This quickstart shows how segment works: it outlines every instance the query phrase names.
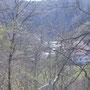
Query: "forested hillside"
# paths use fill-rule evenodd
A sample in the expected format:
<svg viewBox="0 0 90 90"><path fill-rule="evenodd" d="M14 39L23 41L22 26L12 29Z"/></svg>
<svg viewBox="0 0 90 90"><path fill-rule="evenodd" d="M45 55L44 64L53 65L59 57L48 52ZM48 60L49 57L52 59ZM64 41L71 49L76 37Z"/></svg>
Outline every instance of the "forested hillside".
<svg viewBox="0 0 90 90"><path fill-rule="evenodd" d="M0 0L0 90L90 90L90 0Z"/></svg>

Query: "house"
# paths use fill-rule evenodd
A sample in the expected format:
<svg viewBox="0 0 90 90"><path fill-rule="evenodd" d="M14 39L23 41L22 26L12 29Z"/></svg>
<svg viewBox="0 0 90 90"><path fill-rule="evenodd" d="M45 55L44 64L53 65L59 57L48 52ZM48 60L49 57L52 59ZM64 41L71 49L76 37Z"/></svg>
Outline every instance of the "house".
<svg viewBox="0 0 90 90"><path fill-rule="evenodd" d="M79 43L79 41L76 41L72 44L67 44L66 42L66 46L63 42L61 46L60 42L56 41L51 41L48 43L44 43L46 44L46 48L44 52L43 51L43 56L46 57L50 54L53 55L57 54L55 52L55 50L58 50L58 48L62 47L62 49L63 51L68 53L69 51L70 53L70 49L71 51L74 47L75 49L72 53L71 57L70 58L77 64L83 65L84 64L90 61L89 58L90 57L88 53L90 51L90 47L87 45L82 41ZM73 66L73 62L71 61L67 63L70 65L72 64ZM60 63L62 60L61 61L59 57L58 59Z"/></svg>
<svg viewBox="0 0 90 90"><path fill-rule="evenodd" d="M88 51L90 51L90 47L84 43L82 40L81 42L79 43L79 41L77 41L73 43L72 47L71 48L75 48L75 50L73 52L72 55L74 56L72 58L73 58L73 60L76 64L82 65L85 64L90 61L89 59L89 56L90 56L89 54ZM79 43L79 44L78 44Z"/></svg>
<svg viewBox="0 0 90 90"><path fill-rule="evenodd" d="M50 52L51 55L54 55L55 54L55 50L59 47L61 46L59 42L55 41L49 41L51 42L46 43L48 42L45 43L46 47L46 49L43 53L43 55L48 56Z"/></svg>

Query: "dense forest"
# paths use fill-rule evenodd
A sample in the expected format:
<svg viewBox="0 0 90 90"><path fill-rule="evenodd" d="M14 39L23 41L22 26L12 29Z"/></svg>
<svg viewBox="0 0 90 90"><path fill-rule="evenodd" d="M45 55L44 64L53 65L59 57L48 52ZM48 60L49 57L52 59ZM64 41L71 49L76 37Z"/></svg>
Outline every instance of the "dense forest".
<svg viewBox="0 0 90 90"><path fill-rule="evenodd" d="M90 0L0 0L0 90L90 90Z"/></svg>

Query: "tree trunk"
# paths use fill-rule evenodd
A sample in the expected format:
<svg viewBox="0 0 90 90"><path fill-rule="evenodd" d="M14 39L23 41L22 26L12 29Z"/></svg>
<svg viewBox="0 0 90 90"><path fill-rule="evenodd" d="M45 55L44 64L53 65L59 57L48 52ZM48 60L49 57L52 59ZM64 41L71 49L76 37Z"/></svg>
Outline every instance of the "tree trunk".
<svg viewBox="0 0 90 90"><path fill-rule="evenodd" d="M9 55L8 64L8 90L11 90L11 61L12 55Z"/></svg>

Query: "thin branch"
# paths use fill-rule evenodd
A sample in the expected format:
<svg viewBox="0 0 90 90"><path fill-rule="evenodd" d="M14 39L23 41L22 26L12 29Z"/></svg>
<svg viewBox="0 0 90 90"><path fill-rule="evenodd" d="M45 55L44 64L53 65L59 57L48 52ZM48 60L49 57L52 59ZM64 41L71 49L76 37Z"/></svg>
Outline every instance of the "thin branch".
<svg viewBox="0 0 90 90"><path fill-rule="evenodd" d="M84 10L80 7L80 4L78 0L75 1L77 1L77 5L79 6L77 6L79 10L88 15L90 15L90 13Z"/></svg>

